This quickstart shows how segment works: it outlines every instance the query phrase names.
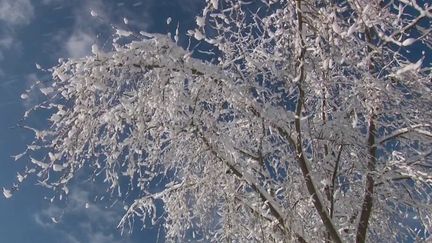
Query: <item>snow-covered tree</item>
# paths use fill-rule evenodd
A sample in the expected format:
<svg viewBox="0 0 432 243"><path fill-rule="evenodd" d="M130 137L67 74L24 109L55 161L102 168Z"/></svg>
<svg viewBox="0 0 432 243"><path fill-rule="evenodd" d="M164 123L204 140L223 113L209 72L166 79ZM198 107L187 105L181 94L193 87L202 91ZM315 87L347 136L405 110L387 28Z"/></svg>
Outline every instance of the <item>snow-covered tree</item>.
<svg viewBox="0 0 432 243"><path fill-rule="evenodd" d="M196 17L197 28L187 34L204 46L184 49L175 43L179 36L149 35L136 36L127 31L117 30L112 51L104 52L95 47L91 56L64 61L52 69L53 82L41 89L48 99L26 113L25 118L40 110L51 110L48 129L35 130L35 140L20 157L29 157L32 163L18 178L19 182L35 174L41 185L51 188L60 196L68 193L68 186L80 171L89 172L90 178L103 179L109 189L130 204L118 226L123 229L139 218L145 223L164 224L166 239L171 240L201 239L208 242L390 242L427 239L432 232L432 122L431 69L430 58L432 47L432 7L420 0L264 0L258 1L208 0L201 15ZM11 190L4 189L5 195L11 196Z"/></svg>

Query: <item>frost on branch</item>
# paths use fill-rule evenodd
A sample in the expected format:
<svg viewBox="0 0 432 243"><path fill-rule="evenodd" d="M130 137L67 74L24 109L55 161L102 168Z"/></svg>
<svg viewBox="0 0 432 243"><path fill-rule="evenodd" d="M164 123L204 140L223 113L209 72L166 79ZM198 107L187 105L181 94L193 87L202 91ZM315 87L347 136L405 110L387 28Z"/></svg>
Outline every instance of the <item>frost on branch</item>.
<svg viewBox="0 0 432 243"><path fill-rule="evenodd" d="M29 175L35 174L42 185L64 194L68 192L67 186L81 171L90 172L90 177L103 179L111 192L131 202L118 226L123 229L139 217L146 224L164 223L167 239L182 241L192 238L214 242L329 242L361 242L374 240L381 242L427 238L431 234L432 134L430 66L426 57L431 51L430 27L423 23L431 20L431 7L420 5L415 1L354 1L329 2L304 0L286 1L244 1L210 0L196 20L197 28L189 32L190 37L209 44L219 54L212 57L212 64L193 58L191 53L179 47L166 36L143 34L146 39L132 41L125 45L115 44L112 52L104 53L95 46L93 55L85 58L68 60L53 69L53 83L41 90L48 100L25 114L43 109L50 109L49 128L40 130L26 127L35 133L35 141L24 151L32 167L19 175L22 181ZM129 31L116 30L115 39L137 37ZM425 53L415 58L405 55L412 48L420 48ZM4 196L10 196L8 189L4 189Z"/></svg>

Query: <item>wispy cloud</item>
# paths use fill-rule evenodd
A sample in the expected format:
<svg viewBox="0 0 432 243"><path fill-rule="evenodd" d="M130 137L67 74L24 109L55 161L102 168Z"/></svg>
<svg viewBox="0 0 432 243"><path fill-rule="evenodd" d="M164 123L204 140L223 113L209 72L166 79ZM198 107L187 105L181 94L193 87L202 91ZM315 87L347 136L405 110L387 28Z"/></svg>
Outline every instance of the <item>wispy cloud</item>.
<svg viewBox="0 0 432 243"><path fill-rule="evenodd" d="M31 0L0 0L0 35L4 37L0 37L0 62L5 58L5 50L11 50L16 49L20 47L19 41L15 39L15 28L26 25L30 23L34 16L34 8L30 1ZM0 69L0 75L2 75L4 71Z"/></svg>
<svg viewBox="0 0 432 243"><path fill-rule="evenodd" d="M0 60L1 62L4 58L4 55L1 50L4 49L10 49L15 43L14 44L14 40L11 36L7 36L5 37L0 39Z"/></svg>
<svg viewBox="0 0 432 243"><path fill-rule="evenodd" d="M91 16L90 11L93 10L98 12L100 18L109 18L106 12L103 2L100 0L95 0L91 1L84 1L80 4L74 5L71 10L74 22L71 33L61 33L57 41L62 47L59 54L65 57L77 58L92 54L91 53L91 46L99 41L97 37L102 28L106 28L106 24L102 24L100 20ZM46 0L49 2L57 2L62 0Z"/></svg>
<svg viewBox="0 0 432 243"><path fill-rule="evenodd" d="M13 38L11 37L7 37L0 39L0 47L3 48L10 48L13 44Z"/></svg>
<svg viewBox="0 0 432 243"><path fill-rule="evenodd" d="M95 36L92 34L86 33L80 30L77 30L71 34L69 37L67 41L65 46L68 57L76 58L78 57L82 57L88 55L91 51L91 47L92 45L95 41Z"/></svg>
<svg viewBox="0 0 432 243"><path fill-rule="evenodd" d="M134 31L147 30L151 21L149 11L143 1L136 1L132 4L141 3L134 8L139 7L141 11L132 11L129 5L123 2L116 3L99 0L93 0L91 1L84 1L80 4L74 5L71 10L74 22L72 30L67 35L61 34L59 39L57 39L57 43L63 43L62 54L66 57L73 57L71 58L82 57L91 54L91 45L96 44L102 46L102 49L110 49L113 31L113 28L119 28ZM49 2L57 2L63 0L45 0ZM128 24L123 23L124 18L128 18ZM92 16L92 12L97 16Z"/></svg>
<svg viewBox="0 0 432 243"><path fill-rule="evenodd" d="M57 3L55 4L60 3L65 1L67 0L42 0L42 4L47 5Z"/></svg>
<svg viewBox="0 0 432 243"><path fill-rule="evenodd" d="M29 24L34 15L34 8L30 1L31 0L0 0L0 20L10 25L18 25Z"/></svg>
<svg viewBox="0 0 432 243"><path fill-rule="evenodd" d="M65 243L82 243L86 242L97 243L126 243L131 242L126 235L120 236L115 228L123 212L121 208L117 207L106 207L100 202L91 199L91 193L82 188L75 187L71 189L71 193L67 199L65 207L61 207L54 203L47 208L38 213L34 214L34 219L37 224L46 230L52 231L52 233L58 234L63 237Z"/></svg>

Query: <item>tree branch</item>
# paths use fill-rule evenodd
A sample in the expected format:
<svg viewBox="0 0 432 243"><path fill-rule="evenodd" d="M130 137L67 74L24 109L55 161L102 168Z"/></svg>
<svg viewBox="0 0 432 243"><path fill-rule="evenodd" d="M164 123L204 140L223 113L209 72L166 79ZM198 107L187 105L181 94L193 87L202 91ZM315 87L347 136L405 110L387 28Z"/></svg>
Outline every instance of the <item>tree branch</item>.
<svg viewBox="0 0 432 243"><path fill-rule="evenodd" d="M366 183L364 191L364 197L361 211L360 215L360 219L358 224L356 236L356 243L364 243L366 240L366 235L368 227L369 220L372 212L373 202L374 184L374 180L371 172L375 170L376 162L376 152L377 148L374 146L375 142L375 130L376 132L375 123L375 115L372 113L369 119L368 138L368 151L369 159L367 164L367 168Z"/></svg>
<svg viewBox="0 0 432 243"><path fill-rule="evenodd" d="M420 134L425 136L432 137L432 133L428 131L420 129L419 128L425 127L429 127L430 129L431 125L429 124L417 124L410 127L402 128L397 130L391 134L382 138L373 145L374 146L381 145L386 142L390 140L398 137L405 134L412 132L416 132Z"/></svg>
<svg viewBox="0 0 432 243"><path fill-rule="evenodd" d="M332 176L330 192L330 217L333 218L334 210L334 195L336 180L338 172L338 169L340 161L343 148L343 145L341 145L337 156L336 161L334 168L334 170Z"/></svg>
<svg viewBox="0 0 432 243"><path fill-rule="evenodd" d="M238 169L231 162L224 158L220 156L220 155L213 147L210 142L203 133L199 130L198 132L201 138L204 143L208 148L213 155L219 160L226 165L227 165L234 175L241 179L244 179L255 192L259 195L262 202L268 204L271 214L276 218L283 229L288 229L290 232L292 229L287 228L281 209L277 202L275 202L267 192L259 186L257 182L251 176L246 173L243 173ZM304 238L300 235L296 233L294 234L298 241L302 242L306 242Z"/></svg>
<svg viewBox="0 0 432 243"><path fill-rule="evenodd" d="M298 30L298 37L300 40L300 51L297 60L297 74L296 78L299 95L296 108L295 127L297 134L296 144L297 160L302 172L309 194L312 196L314 205L325 227L333 240L338 243L343 243L334 225L325 208L322 200L312 178L309 162L303 153L301 123L301 112L303 107L304 97L304 91L302 85L305 79L304 60L306 50L304 41L302 35L302 21L301 0L296 0L296 7Z"/></svg>

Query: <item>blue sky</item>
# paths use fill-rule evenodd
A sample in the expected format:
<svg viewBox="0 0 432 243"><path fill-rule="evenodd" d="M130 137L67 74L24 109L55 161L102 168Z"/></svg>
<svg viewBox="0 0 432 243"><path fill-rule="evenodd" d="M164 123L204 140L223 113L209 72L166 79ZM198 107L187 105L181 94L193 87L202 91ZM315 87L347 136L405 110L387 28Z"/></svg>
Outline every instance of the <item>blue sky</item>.
<svg viewBox="0 0 432 243"><path fill-rule="evenodd" d="M204 2L200 0L132 0L128 1L102 0L0 0L0 182L0 186L10 187L16 179L16 172L24 168L27 160L15 161L10 157L23 151L32 138L33 134L16 126L27 109L42 99L40 93L32 92L28 100L22 100L19 96L37 80L49 80L49 72L36 69L36 63L44 69L54 66L59 58L80 57L90 54L91 45L96 43L109 49L111 25L127 30L166 33L174 30L178 21L182 33L193 25L194 17L200 10ZM140 230L139 223L131 235L121 235L115 228L123 212L122 206L118 203L110 206L114 201L101 200L94 196L104 190L102 184L83 182L72 184L69 198L63 203L55 202L50 204L48 191L35 185L35 180L28 180L11 199L0 198L0 242L11 243L58 243L70 243L89 242L93 243L136 242L156 242L158 229ZM33 126L41 126L44 122L44 116L32 118L29 122ZM169 16L173 19L171 25L167 27L166 20ZM91 17L90 10L97 12L98 17ZM125 24L123 18L128 18L128 25Z"/></svg>

